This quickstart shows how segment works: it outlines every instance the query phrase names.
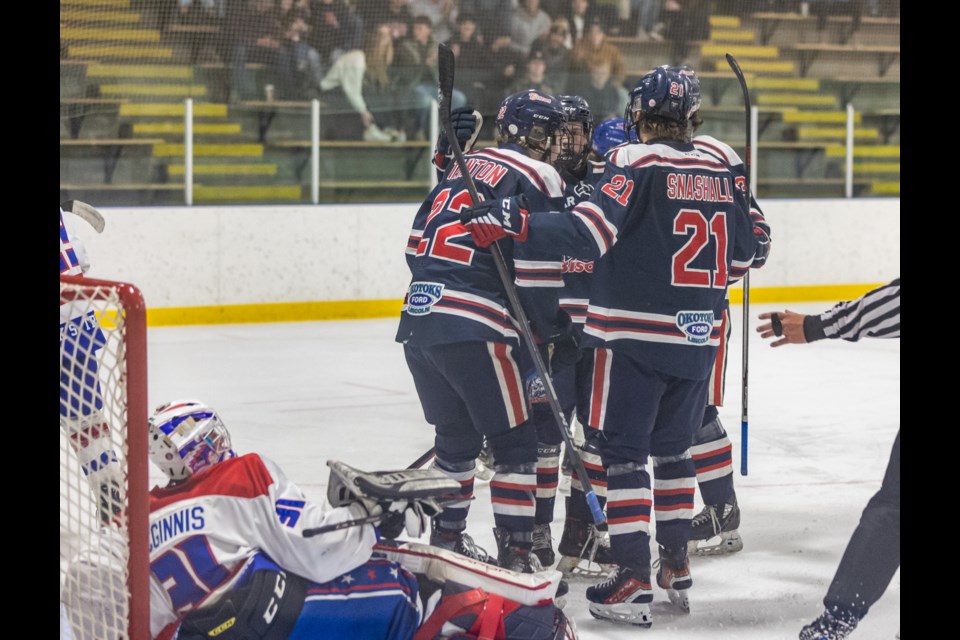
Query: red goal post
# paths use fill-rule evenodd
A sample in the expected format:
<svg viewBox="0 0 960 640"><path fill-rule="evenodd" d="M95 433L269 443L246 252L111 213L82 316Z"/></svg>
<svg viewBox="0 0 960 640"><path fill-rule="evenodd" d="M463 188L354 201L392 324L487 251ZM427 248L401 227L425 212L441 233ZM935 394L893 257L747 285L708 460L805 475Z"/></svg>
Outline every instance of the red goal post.
<svg viewBox="0 0 960 640"><path fill-rule="evenodd" d="M150 638L148 528L149 507L148 488L147 420L148 416L146 314L142 293L132 284L78 277L60 276L60 341L61 361L60 552L61 638L128 638L136 640Z"/></svg>

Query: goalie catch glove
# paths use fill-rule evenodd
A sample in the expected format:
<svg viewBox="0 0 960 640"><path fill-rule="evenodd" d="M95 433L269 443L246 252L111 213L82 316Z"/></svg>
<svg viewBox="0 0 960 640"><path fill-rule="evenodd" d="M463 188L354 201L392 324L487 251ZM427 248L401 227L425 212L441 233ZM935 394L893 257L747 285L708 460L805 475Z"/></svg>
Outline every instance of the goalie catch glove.
<svg viewBox="0 0 960 640"><path fill-rule="evenodd" d="M331 469L328 491L328 500L333 508L359 502L370 516L382 516L378 528L382 536L393 539L406 530L408 536L418 538L428 530L431 519L442 511L441 500L446 496L451 496L460 489L460 484L437 470L429 469L371 472L364 472L337 461L327 461Z"/></svg>
<svg viewBox="0 0 960 640"><path fill-rule="evenodd" d="M526 197L522 194L512 197L495 199L483 202L475 206L463 210L460 217L461 222L471 234L475 243L482 248L488 247L495 242L503 238L510 237L517 241L522 242L526 241L528 231L529 213Z"/></svg>
<svg viewBox="0 0 960 640"><path fill-rule="evenodd" d="M478 136L483 123L483 116L471 106L457 107L451 111L451 123L456 137L462 150L465 154L471 150ZM441 128L436 145L433 162L434 166L441 172L446 170L453 156L449 141L444 130Z"/></svg>

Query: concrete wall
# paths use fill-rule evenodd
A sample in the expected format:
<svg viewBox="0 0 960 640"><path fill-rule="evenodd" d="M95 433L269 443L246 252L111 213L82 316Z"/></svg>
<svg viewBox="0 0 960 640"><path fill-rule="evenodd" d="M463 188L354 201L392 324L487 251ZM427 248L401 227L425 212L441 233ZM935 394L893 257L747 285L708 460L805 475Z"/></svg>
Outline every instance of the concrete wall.
<svg viewBox="0 0 960 640"><path fill-rule="evenodd" d="M402 297L409 278L403 254L409 227L418 205L412 204L367 205L114 208L102 210L107 221L105 232L99 236L80 222L81 236L87 246L93 266L88 276L129 281L140 287L151 310L279 303L324 303L334 301L396 300ZM762 203L773 231L773 250L767 267L752 274L752 292L777 291L776 298L789 300L794 287L825 287L882 282L900 274L900 199L863 199L859 200L769 200Z"/></svg>

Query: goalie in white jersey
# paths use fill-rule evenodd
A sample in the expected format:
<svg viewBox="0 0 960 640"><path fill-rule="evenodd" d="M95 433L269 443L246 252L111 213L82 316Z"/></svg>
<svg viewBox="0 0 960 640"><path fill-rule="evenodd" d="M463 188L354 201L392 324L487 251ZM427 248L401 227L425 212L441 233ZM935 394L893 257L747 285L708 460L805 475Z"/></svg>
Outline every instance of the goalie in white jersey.
<svg viewBox="0 0 960 640"><path fill-rule="evenodd" d="M560 575L525 576L490 566L486 580L459 555L452 565L442 554L425 545L378 542L381 536L395 538L404 527L411 536L421 536L440 507L430 496L378 496L372 488L366 495L339 475L331 474L329 510L307 499L274 462L255 453L239 456L233 451L229 434L216 411L197 400L184 400L163 404L149 420L150 459L170 478L170 485L150 491L150 587L151 637L165 640L319 638L412 638L425 619L425 628L442 628L451 610L462 616L466 607L443 606L449 599L456 606L458 593L466 593L480 608L472 613L478 622L487 611L482 607L487 598L475 599L477 590L461 587L453 581L468 576L491 591L513 581L507 597L527 599L517 612L503 608L501 624L509 627L511 614L518 627L534 620L542 633L524 637L548 640L567 629L565 617L551 602ZM101 546L73 561L71 585L82 585L64 598L70 612L85 612L72 618L74 637L104 639L113 619L123 617L123 605L98 600L98 584L115 579L118 568L104 566L103 557L123 557L110 546L124 543L107 527L102 531ZM406 487L421 474L439 476L437 490L448 493L458 486L436 471L391 472L391 479L410 473ZM415 565L426 591L406 564ZM331 529L312 536L320 528Z"/></svg>

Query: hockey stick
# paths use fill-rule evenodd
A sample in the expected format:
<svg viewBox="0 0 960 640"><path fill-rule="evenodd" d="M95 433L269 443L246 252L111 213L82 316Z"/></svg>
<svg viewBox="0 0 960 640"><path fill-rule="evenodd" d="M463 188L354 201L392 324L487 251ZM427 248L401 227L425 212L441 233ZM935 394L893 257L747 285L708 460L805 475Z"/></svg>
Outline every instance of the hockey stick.
<svg viewBox="0 0 960 640"><path fill-rule="evenodd" d="M748 476L748 437L749 431L748 408L748 365L749 343L749 306L750 276L749 268L743 278L743 300L742 375L741 424L741 476ZM742 91L745 108L745 174L745 191L748 216L751 204L751 155L752 151L751 136L751 99L744 75L736 59L728 53L726 59L728 64L736 75Z"/></svg>
<svg viewBox="0 0 960 640"><path fill-rule="evenodd" d="M88 204L78 200L70 200L61 203L60 207L65 211L70 211L88 223L98 233L102 233L105 227L105 221L101 213L96 209Z"/></svg>
<svg viewBox="0 0 960 640"><path fill-rule="evenodd" d="M435 456L435 447L431 447L429 450L424 453L416 460L407 467L407 469L419 469L431 459Z"/></svg>
<svg viewBox="0 0 960 640"><path fill-rule="evenodd" d="M377 522L383 518L383 514L369 515L365 517L356 519L348 520L315 528L305 529L302 534L304 538L312 537L326 533L340 530L348 528Z"/></svg>
<svg viewBox="0 0 960 640"><path fill-rule="evenodd" d="M519 331L534 363L536 371L544 385L548 401L565 444L568 456L580 479L595 524L603 524L606 519L580 457L576 452L568 432L567 422L560 404L553 384L534 338L508 268L498 243L493 243L490 248L502 284L519 327ZM448 45L441 43L439 47L439 101L440 121L473 203L477 204L481 202L451 121L451 98L454 85L455 63L454 53Z"/></svg>

